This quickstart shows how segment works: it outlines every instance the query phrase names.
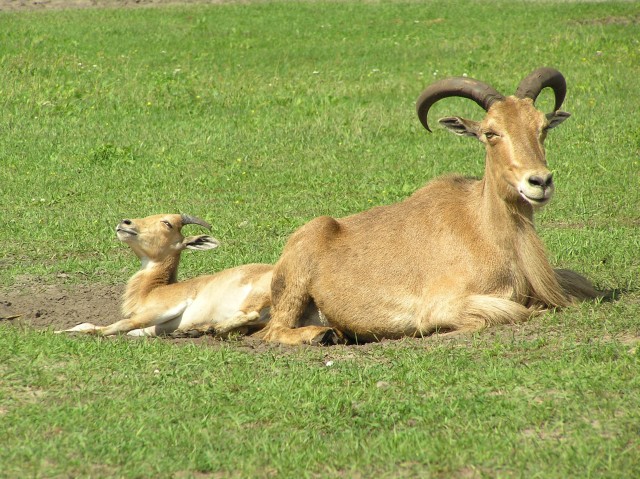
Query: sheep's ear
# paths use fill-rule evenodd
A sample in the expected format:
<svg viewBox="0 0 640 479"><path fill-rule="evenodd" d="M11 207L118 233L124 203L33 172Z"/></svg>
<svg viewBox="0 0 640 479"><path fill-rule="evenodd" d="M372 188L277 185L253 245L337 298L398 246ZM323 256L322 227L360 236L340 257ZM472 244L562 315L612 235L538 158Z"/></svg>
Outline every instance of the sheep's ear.
<svg viewBox="0 0 640 479"><path fill-rule="evenodd" d="M550 113L546 115L548 123L546 129L550 129L554 128L559 125L564 121L571 116L569 113L562 111L557 111L553 113Z"/></svg>
<svg viewBox="0 0 640 479"><path fill-rule="evenodd" d="M479 131L480 133L479 123L474 121L465 119L458 117L446 117L440 119L439 122L443 127L458 135L465 136L471 136L479 138Z"/></svg>
<svg viewBox="0 0 640 479"><path fill-rule="evenodd" d="M219 246L220 242L216 239L208 235L200 235L196 236L191 236L184 238L182 244L184 248L198 250L206 250L213 249Z"/></svg>

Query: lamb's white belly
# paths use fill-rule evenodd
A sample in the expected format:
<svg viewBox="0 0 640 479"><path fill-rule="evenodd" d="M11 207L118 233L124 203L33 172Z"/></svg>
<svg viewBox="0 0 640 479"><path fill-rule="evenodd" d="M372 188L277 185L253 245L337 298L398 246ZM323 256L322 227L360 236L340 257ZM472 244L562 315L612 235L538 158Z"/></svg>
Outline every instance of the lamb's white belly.
<svg viewBox="0 0 640 479"><path fill-rule="evenodd" d="M202 290L189 306L185 309L179 324L179 329L186 330L199 326L205 325L214 326L233 316L240 310L242 305L252 290L252 285L248 284L241 286L230 286L221 288L214 285L208 286Z"/></svg>

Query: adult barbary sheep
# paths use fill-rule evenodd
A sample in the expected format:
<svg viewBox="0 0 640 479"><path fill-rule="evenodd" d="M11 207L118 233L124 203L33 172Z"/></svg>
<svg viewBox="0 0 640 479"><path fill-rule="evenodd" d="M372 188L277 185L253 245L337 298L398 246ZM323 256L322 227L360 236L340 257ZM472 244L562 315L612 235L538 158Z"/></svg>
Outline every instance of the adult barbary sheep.
<svg viewBox="0 0 640 479"><path fill-rule="evenodd" d="M559 110L566 94L566 82L560 72L550 68L539 68L522 80L514 96L505 97L489 85L474 79L460 77L441 80L427 87L416 103L420 121L428 131L427 113L435 102L447 97L458 96L473 100L488 113L481 122L456 117L442 118L439 123L456 134L475 137L484 144L486 151L485 175L480 179L447 176L435 179L403 202L376 208L340 219L325 216L314 219L296 231L287 244L273 272L271 321L259 334L266 340L290 344L335 342L342 335L357 341L373 341L383 338L474 331L489 325L522 321L538 310L568 306L575 301L598 296L589 281L571 270L553 270L547 259L545 249L534 228L533 211L550 201L554 190L552 175L547 166L543 144L547 131L562 123L570 115ZM310 300L324 313L329 325L300 327L299 318ZM547 86L555 92L555 111L546 115L533 106L538 95Z"/></svg>
<svg viewBox="0 0 640 479"><path fill-rule="evenodd" d="M249 264L225 270L212 275L203 276L177 283L177 272L181 253L184 249L205 250L216 248L220 243L209 235L201 235L184 237L181 232L183 225L196 224L211 229L210 225L201 219L183 214L162 214L139 219L124 219L116 226L116 233L119 240L128 244L141 261L141 268L128 282L123 298L122 311L124 318L108 326L96 326L87 322L65 331L110 335L127 332L131 335L152 336L166 334L214 332L222 334L266 322L270 303L270 286L273 266L266 264Z"/></svg>

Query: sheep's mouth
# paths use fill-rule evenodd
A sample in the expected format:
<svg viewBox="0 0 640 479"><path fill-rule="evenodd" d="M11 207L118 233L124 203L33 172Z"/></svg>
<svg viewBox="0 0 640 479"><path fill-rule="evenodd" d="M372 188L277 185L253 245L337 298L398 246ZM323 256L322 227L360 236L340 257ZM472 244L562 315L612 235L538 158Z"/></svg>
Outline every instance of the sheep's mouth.
<svg viewBox="0 0 640 479"><path fill-rule="evenodd" d="M138 234L137 232L133 230L120 227L116 227L116 233L118 237L122 237L126 238L127 237L137 236Z"/></svg>
<svg viewBox="0 0 640 479"><path fill-rule="evenodd" d="M524 200L534 206L543 206L549 202L551 198L551 196L543 196L539 198L535 198L528 195L521 191L520 190L520 194Z"/></svg>
<svg viewBox="0 0 640 479"><path fill-rule="evenodd" d="M554 188L552 184L544 188L530 187L526 185L519 184L517 190L523 200L535 207L541 207L547 204L552 199L554 192Z"/></svg>

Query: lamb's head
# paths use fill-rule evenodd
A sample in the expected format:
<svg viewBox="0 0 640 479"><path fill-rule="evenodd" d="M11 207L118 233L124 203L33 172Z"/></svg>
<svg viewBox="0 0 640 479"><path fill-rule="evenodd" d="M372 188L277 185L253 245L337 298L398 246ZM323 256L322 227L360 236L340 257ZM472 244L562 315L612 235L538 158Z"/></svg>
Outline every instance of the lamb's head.
<svg viewBox="0 0 640 479"><path fill-rule="evenodd" d="M129 245L139 258L159 262L168 257L179 255L182 250L187 249L205 250L216 248L220 243L209 235L183 236L181 230L186 224L196 224L211 229L208 223L196 217L183 214L160 214L138 219L123 219L116 227L116 234L119 240Z"/></svg>
<svg viewBox="0 0 640 479"><path fill-rule="evenodd" d="M521 81L514 96L505 97L492 87L480 81L464 77L458 77L441 80L427 87L417 101L417 110L419 118L425 128L431 132L427 120L428 109L437 101L447 97L458 96L473 100L488 113L480 122L456 117L440 118L439 123L456 134L475 137L484 144L487 152L485 176L496 186L498 195L506 201L515 203L524 201L534 207L546 204L552 197L554 190L552 174L547 167L544 142L548 130L557 126L569 117L569 113L559 111L566 93L566 82L561 73L551 68L538 68ZM553 88L555 96L555 106L552 113L546 114L535 108L534 103L541 91L547 87Z"/></svg>

